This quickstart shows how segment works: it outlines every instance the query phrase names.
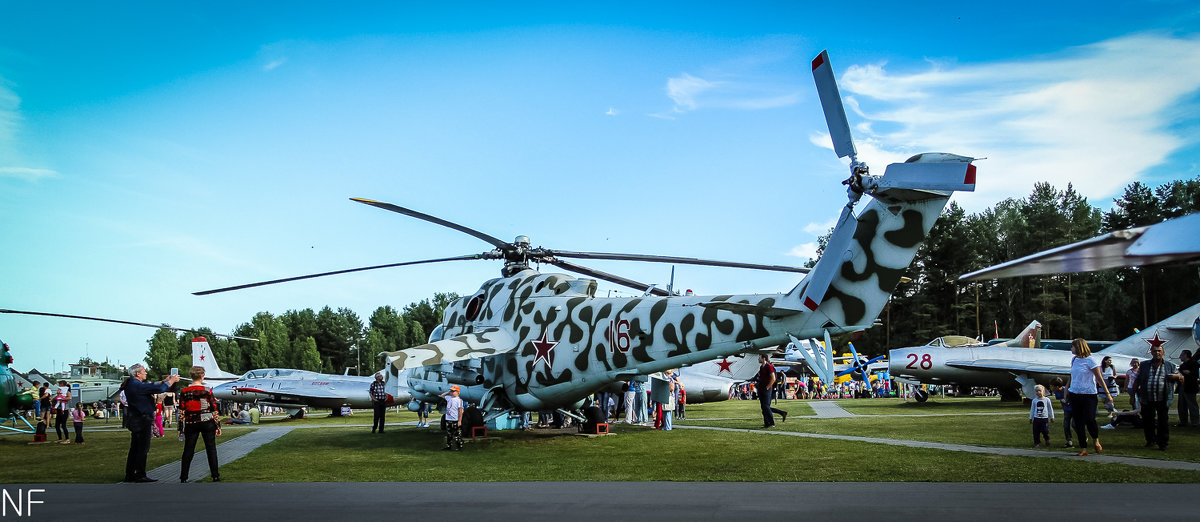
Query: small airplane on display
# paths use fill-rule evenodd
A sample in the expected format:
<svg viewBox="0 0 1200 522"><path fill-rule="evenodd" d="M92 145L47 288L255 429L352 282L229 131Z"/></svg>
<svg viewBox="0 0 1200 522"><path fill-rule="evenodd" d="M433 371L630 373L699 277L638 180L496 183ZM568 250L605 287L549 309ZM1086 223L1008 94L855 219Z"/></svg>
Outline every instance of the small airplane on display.
<svg viewBox="0 0 1200 522"><path fill-rule="evenodd" d="M702 362L682 369L678 373L680 382L686 393L687 404L724 401L729 399L735 386L752 379L758 374L759 366L756 355L742 354Z"/></svg>
<svg viewBox="0 0 1200 522"><path fill-rule="evenodd" d="M869 375L871 371L880 368L886 368L886 356L882 355L870 358L858 354L852 343L846 343L851 350L851 355L836 356L832 355L830 342L822 343L816 339L806 339L798 343L789 343L784 349L784 355L781 361L774 361L777 366L803 366L813 373L822 382L828 384L839 381L839 378L849 375L853 378L861 380L864 375Z"/></svg>
<svg viewBox="0 0 1200 522"><path fill-rule="evenodd" d="M1152 225L1113 232L990 267L961 276L962 281L1022 276L1080 272L1130 266L1143 266L1167 263L1193 263L1200 259L1200 214L1193 214ZM996 387L1005 390L1019 387L1026 397L1034 397L1033 387L1037 384L1048 384L1053 377L1069 376L1072 353L1061 350L1031 350L991 346L961 348L927 346L891 350L892 376L928 384L949 384ZM1182 350L1200 348L1200 304L1196 304L1103 350L1092 351L1096 357L1112 356L1118 378L1122 378L1133 358L1148 359L1150 346L1163 346L1167 359L1177 359ZM915 397L920 401L928 398L926 394Z"/></svg>
<svg viewBox="0 0 1200 522"><path fill-rule="evenodd" d="M450 304L426 344L384 354L395 390L404 387L415 401L437 403L451 385L460 385L463 399L479 405L489 420L516 411L558 411L573 417L586 397L613 384L657 372L777 347L791 340L865 329L871 327L953 192L974 190L974 158L944 153L924 153L887 167L883 176L871 176L865 164L859 162L828 56L824 51L812 61L813 75L837 155L850 158L847 199L822 257L795 287L782 293L708 296L679 296L627 278L579 265L566 259L627 260L732 267L804 273L802 268L666 256L568 251L532 247L527 235L508 242L476 230L393 204L357 198L353 201L424 220L471 235L491 245L494 249L478 254L396 263L302 276L199 292L205 294L356 271L436 262L484 259L503 260L501 277L484 282L478 290ZM641 297L596 298L597 279L644 291ZM552 265L590 278L538 272L531 263ZM853 210L864 194L872 198L856 217Z"/></svg>

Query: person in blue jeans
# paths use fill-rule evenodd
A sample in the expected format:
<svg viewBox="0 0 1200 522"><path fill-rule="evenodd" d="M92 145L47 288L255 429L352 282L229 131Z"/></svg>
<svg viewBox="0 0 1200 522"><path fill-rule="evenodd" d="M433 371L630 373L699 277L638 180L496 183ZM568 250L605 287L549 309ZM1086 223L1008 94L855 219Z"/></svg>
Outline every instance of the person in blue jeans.
<svg viewBox="0 0 1200 522"><path fill-rule="evenodd" d="M1072 436L1072 411L1070 403L1065 396L1066 391L1064 387L1064 380L1060 377L1056 377L1051 382L1053 394L1060 403L1063 412L1062 417L1062 423L1064 431L1065 443L1064 447L1069 448L1074 447Z"/></svg>
<svg viewBox="0 0 1200 522"><path fill-rule="evenodd" d="M784 422L787 417L787 412L771 407L773 399L775 380L775 367L769 363L769 359L764 355L759 355L760 368L756 382L758 396L762 410L764 422L763 428L770 428L775 426L773 414L780 414Z"/></svg>

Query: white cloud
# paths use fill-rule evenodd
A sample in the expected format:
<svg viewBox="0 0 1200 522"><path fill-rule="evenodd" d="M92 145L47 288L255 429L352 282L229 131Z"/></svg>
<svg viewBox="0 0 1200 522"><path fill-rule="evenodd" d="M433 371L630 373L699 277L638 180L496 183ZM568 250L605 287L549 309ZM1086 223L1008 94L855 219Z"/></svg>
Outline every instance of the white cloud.
<svg viewBox="0 0 1200 522"><path fill-rule="evenodd" d="M667 79L666 93L674 101L673 113L682 113L703 108L720 108L744 110L758 110L789 106L797 103L801 100L799 91L787 91L782 88L767 84L748 82L724 81L711 81L684 73L679 77ZM660 117L665 115L658 114L653 116Z"/></svg>
<svg viewBox="0 0 1200 522"><path fill-rule="evenodd" d="M275 59L270 61L263 66L263 71L271 71L277 68L287 62L286 58L281 58L279 59Z"/></svg>
<svg viewBox="0 0 1200 522"><path fill-rule="evenodd" d="M825 234L836 225L838 219L837 215L822 223L812 222L805 226L803 230L807 233L815 236L819 236Z"/></svg>
<svg viewBox="0 0 1200 522"><path fill-rule="evenodd" d="M605 113L605 115L612 116L618 115L618 111L614 108L610 107Z"/></svg>
<svg viewBox="0 0 1200 522"><path fill-rule="evenodd" d="M934 64L928 71L906 74L888 72L883 64L848 67L840 82L850 110L868 121L854 127L859 158L872 166L874 174L881 174L884 165L923 151L951 152L990 159L979 163L977 192L959 199L974 211L1008 197L1024 197L1036 181L1048 181L1060 189L1069 182L1094 201L1113 195L1191 141L1168 131L1181 111L1175 109L1200 89L1200 39L1137 34L1068 50L1056 56L1023 61L975 65ZM829 149L828 135L810 137L811 142Z"/></svg>
<svg viewBox="0 0 1200 522"><path fill-rule="evenodd" d="M5 158L6 164L0 164L0 178L14 178L32 182L47 177L56 176L56 172L48 169L23 166L19 165L21 155L17 141L17 136L22 119L19 109L20 103L20 97L13 91L5 86L4 78L0 78L0 158Z"/></svg>
<svg viewBox="0 0 1200 522"><path fill-rule="evenodd" d="M815 259L817 256L818 243L814 242L810 242L795 246L788 252L784 255L806 259Z"/></svg>
<svg viewBox="0 0 1200 522"><path fill-rule="evenodd" d="M711 82L683 73L681 77L668 79L666 88L667 94L675 103L675 111L680 112L696 109L697 105L696 98L720 84Z"/></svg>
<svg viewBox="0 0 1200 522"><path fill-rule="evenodd" d="M43 178L56 176L57 174L54 170L23 167L0 167L0 177L5 177L21 179L28 181L35 181Z"/></svg>

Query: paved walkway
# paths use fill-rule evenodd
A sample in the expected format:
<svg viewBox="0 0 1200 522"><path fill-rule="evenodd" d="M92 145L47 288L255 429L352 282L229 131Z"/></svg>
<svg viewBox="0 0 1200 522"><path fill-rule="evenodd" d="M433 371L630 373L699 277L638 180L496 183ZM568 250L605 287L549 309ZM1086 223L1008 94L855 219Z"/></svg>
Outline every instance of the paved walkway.
<svg viewBox="0 0 1200 522"><path fill-rule="evenodd" d="M345 425L309 425L287 426L222 426L223 430L253 429L253 432L219 444L216 448L220 465L228 464L248 454L255 449L275 440L295 429L318 428L368 428L369 424L347 424ZM189 470L188 482L200 481L209 476L207 458L203 449L203 442L198 440L197 445L200 450L194 457ZM175 461L147 472L147 476L156 479L161 483L175 483L180 475L182 465L182 461ZM416 421L389 423L385 426L415 425Z"/></svg>
<svg viewBox="0 0 1200 522"><path fill-rule="evenodd" d="M816 483L630 482L306 483L237 483L171 484L147 487L139 484L22 484L25 493L35 489L37 502L21 517L10 515L14 520L78 520L82 517L92 521L129 521L129 505L161 518L177 511L184 499L212 499L203 517L238 520L371 520L422 519L555 521L569 518L572 522L609 521L635 513L653 513L654 520L824 520L871 519L894 521L966 520L1012 522L1015 512L1040 510L1082 520L1187 520L1194 516L1196 484L884 483ZM7 487L14 499L18 488Z"/></svg>
<svg viewBox="0 0 1200 522"><path fill-rule="evenodd" d="M280 426L259 428L250 433L216 445L219 464L224 465L243 457L264 444L271 442L291 431L294 427L286 427ZM167 483L176 482L181 474L182 461L175 461L147 472L148 477L159 480L159 483ZM209 475L208 462L205 453L202 449L194 457L190 466L188 481L193 482L201 480ZM197 447L202 448L204 443L198 440Z"/></svg>
<svg viewBox="0 0 1200 522"><path fill-rule="evenodd" d="M855 416L855 414L851 413L845 409L835 401L812 401L805 403L813 409L817 418L842 418Z"/></svg>
<svg viewBox="0 0 1200 522"><path fill-rule="evenodd" d="M1083 458L1071 453L1015 448L981 446L871 437L794 432L787 431L731 428L683 425L675 424L675 428L755 433L773 435L851 441L900 446L986 454L1079 460L1088 462L1118 464L1163 469L1175 469L1193 471L1200 471L1200 463L1095 454Z"/></svg>

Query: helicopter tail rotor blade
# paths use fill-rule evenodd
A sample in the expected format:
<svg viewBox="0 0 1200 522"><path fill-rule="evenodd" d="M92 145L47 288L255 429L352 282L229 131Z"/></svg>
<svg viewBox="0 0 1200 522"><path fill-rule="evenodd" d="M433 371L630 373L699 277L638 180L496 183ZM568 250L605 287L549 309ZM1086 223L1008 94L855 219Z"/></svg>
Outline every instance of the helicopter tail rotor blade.
<svg viewBox="0 0 1200 522"><path fill-rule="evenodd" d="M547 252L552 256L587 259L638 261L725 267L799 273L808 273L810 269L778 265L768 265L682 257L636 254L603 253L599 252L582 252L554 250Z"/></svg>
<svg viewBox="0 0 1200 522"><path fill-rule="evenodd" d="M509 243L479 231L423 213L385 202L381 202L363 198L349 198L353 201L398 213L433 223L447 227L467 234L482 240L492 245L497 248L504 249L509 246Z"/></svg>
<svg viewBox="0 0 1200 522"><path fill-rule="evenodd" d="M812 70L817 90L835 151L839 157L849 156L852 161L856 161L856 148L854 144L844 107L828 55L827 51L823 50L812 62Z"/></svg>
<svg viewBox="0 0 1200 522"><path fill-rule="evenodd" d="M485 255L479 254L471 254L462 256L395 263L341 270L305 275L240 285L204 291L194 292L193 295L207 295L286 282L356 272L378 269L412 265L450 261L483 259Z"/></svg>
<svg viewBox="0 0 1200 522"><path fill-rule="evenodd" d="M626 278L573 263L559 259L548 258L543 261L567 270L593 277L631 288L643 291L649 290L653 295L664 296L670 295L666 290L653 287L650 285L642 283Z"/></svg>

